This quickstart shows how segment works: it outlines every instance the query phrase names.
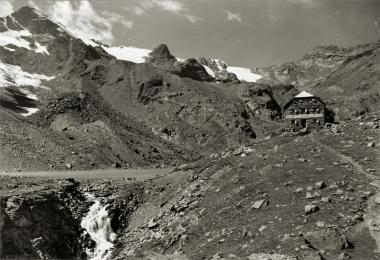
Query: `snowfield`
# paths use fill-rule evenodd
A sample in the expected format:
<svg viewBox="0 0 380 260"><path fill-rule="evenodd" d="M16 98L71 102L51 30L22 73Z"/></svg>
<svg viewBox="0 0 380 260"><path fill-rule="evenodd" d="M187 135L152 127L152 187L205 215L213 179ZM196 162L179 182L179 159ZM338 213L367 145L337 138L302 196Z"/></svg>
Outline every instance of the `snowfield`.
<svg viewBox="0 0 380 260"><path fill-rule="evenodd" d="M45 75L39 74L34 74L23 71L21 67L14 65L6 64L0 61L0 87L4 87L15 86L19 88L20 92L24 93L27 97L34 100L38 100L38 97L34 94L33 94L28 90L21 87L31 86L35 88L48 88L44 86L43 87L42 82L51 80L55 78L54 76L50 77ZM28 112L24 113L19 113L23 116L28 116L33 114L39 110L38 108L25 107L19 106Z"/></svg>
<svg viewBox="0 0 380 260"><path fill-rule="evenodd" d="M250 69L246 68L238 67L230 67L228 66L226 70L229 72L234 73L237 77L239 80L243 80L249 82L255 82L261 78L262 76L258 74L253 73Z"/></svg>
<svg viewBox="0 0 380 260"><path fill-rule="evenodd" d="M21 67L14 65L6 64L0 61L0 87L15 86L21 87L22 86L32 86L36 88L42 87L43 88L47 88L41 85L42 81L47 81L51 80L55 78L54 76L50 77L45 75L39 74L34 74L23 71Z"/></svg>
<svg viewBox="0 0 380 260"><path fill-rule="evenodd" d="M105 51L120 60L124 60L129 61L136 63L142 63L146 61L146 57L148 57L151 50L147 49L143 49L134 47L127 47L123 46L119 47L109 47L101 46ZM219 71L223 71L225 66L227 71L235 74L239 80L243 80L249 82L255 82L263 76L253 73L250 69L246 68L238 67L232 67L228 66L222 61L218 59L214 59ZM215 77L215 73L210 67L203 65L206 71L210 76ZM184 59L175 57L179 61L184 61ZM92 46L94 42L90 41L92 42Z"/></svg>
<svg viewBox="0 0 380 260"><path fill-rule="evenodd" d="M205 69L207 73L211 76L215 78L215 74L213 70L209 67L205 65L202 65Z"/></svg>
<svg viewBox="0 0 380 260"><path fill-rule="evenodd" d="M33 49L30 47L30 43L33 42L32 37L31 39L32 35L29 31L25 30L18 31L12 30L7 30L9 31L1 32L0 35L0 46L2 46L7 49L11 51L15 50L11 47L6 45L12 45L16 46L20 48L24 48L35 52L49 55L49 53L47 50L46 46L42 46L41 44L36 41L34 41L34 42L36 46L37 47ZM24 38L28 38L32 41L30 42L28 41Z"/></svg>
<svg viewBox="0 0 380 260"><path fill-rule="evenodd" d="M120 47L103 47L103 49L120 60L124 60L129 61L136 63L141 63L145 62L145 57L149 56L150 51L152 50L132 47L126 47L122 46Z"/></svg>

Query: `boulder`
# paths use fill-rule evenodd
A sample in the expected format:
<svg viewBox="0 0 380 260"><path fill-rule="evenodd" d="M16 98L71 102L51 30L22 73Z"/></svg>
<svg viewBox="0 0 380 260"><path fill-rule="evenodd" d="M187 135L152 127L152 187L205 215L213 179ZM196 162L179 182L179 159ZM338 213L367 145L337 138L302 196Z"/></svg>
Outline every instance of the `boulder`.
<svg viewBox="0 0 380 260"><path fill-rule="evenodd" d="M351 248L353 247L352 243L349 242L346 236L336 229L334 228L323 228L323 229L315 231L310 231L303 235L307 243L311 245L314 249L315 248L319 250L340 250L344 249Z"/></svg>
<svg viewBox="0 0 380 260"><path fill-rule="evenodd" d="M319 207L316 205L306 205L305 208L305 215L309 215L318 211L319 211Z"/></svg>

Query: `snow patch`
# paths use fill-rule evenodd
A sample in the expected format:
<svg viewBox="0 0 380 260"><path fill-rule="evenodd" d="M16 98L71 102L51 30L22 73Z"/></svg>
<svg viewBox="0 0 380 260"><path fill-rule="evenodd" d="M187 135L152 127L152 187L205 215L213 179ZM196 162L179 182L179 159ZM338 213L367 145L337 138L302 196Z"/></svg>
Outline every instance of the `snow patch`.
<svg viewBox="0 0 380 260"><path fill-rule="evenodd" d="M24 48L30 50L35 51L35 52L49 55L49 53L46 46L42 46L41 44L34 40L34 42L36 46L33 50L30 46L30 42L25 39L26 38L30 38L32 35L29 31L25 30L18 31L12 30L7 30L9 31L1 32L0 35L0 46L1 46L11 51L15 50L6 46L10 44L20 48Z"/></svg>
<svg viewBox="0 0 380 260"><path fill-rule="evenodd" d="M117 47L104 47L103 45L103 49L120 60L124 60L129 61L136 63L143 63L146 61L146 57L148 57L151 50L132 47L123 47L125 46Z"/></svg>
<svg viewBox="0 0 380 260"><path fill-rule="evenodd" d="M205 69L207 73L211 76L215 78L215 74L213 70L209 67L205 65L202 65Z"/></svg>
<svg viewBox="0 0 380 260"><path fill-rule="evenodd" d="M0 35L0 45L4 45L3 46L10 44L14 45L21 48L25 48L30 50L30 43L23 38L21 37L30 37L31 35L29 31L25 30L18 31L12 30L7 30L9 31L1 32Z"/></svg>
<svg viewBox="0 0 380 260"><path fill-rule="evenodd" d="M261 78L262 76L258 74L253 73L250 69L246 68L238 67L227 67L227 71L236 75L239 80L243 80L249 82L255 82Z"/></svg>
<svg viewBox="0 0 380 260"><path fill-rule="evenodd" d="M35 113L39 110L38 108L34 108L24 107L19 107L26 110L28 112L24 113L21 113L19 114L26 117L31 115Z"/></svg>
<svg viewBox="0 0 380 260"><path fill-rule="evenodd" d="M20 88L20 90L19 88L20 92L22 92L27 98L32 99L37 101L39 100L37 96L38 95L33 94L28 90Z"/></svg>
<svg viewBox="0 0 380 260"><path fill-rule="evenodd" d="M38 53L47 54L45 55L50 55L48 51L46 46L43 46L41 45L37 42L35 42L36 46L36 49L34 51Z"/></svg>
<svg viewBox="0 0 380 260"><path fill-rule="evenodd" d="M50 77L45 75L29 73L22 70L21 66L7 64L0 62L0 87L15 86L32 86L36 88L40 87L44 88L46 87L41 86L42 81L47 81L51 80L55 78L54 76Z"/></svg>
<svg viewBox="0 0 380 260"><path fill-rule="evenodd" d="M0 46L7 50L13 52L16 50L9 48L5 46Z"/></svg>

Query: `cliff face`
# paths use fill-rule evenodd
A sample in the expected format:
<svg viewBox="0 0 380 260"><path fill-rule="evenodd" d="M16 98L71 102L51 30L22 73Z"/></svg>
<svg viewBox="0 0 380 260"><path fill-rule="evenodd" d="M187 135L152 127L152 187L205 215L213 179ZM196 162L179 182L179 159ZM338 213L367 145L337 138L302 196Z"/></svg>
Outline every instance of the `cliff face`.
<svg viewBox="0 0 380 260"><path fill-rule="evenodd" d="M80 225L80 219L86 211L87 206L84 198L78 190L76 182L66 181L57 189L53 189L30 193L1 197L0 204L0 227L1 242L2 250L0 256L7 257L21 257L46 259L59 258L69 258L79 256L84 253L84 242L86 238Z"/></svg>

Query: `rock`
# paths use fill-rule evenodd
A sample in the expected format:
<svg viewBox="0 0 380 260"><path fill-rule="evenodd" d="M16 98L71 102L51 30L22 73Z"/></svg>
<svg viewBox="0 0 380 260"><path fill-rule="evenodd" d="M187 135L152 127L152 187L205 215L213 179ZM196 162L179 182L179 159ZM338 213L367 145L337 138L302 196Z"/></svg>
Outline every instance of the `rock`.
<svg viewBox="0 0 380 260"><path fill-rule="evenodd" d="M312 199L320 197L320 193L318 192L314 192L313 194L309 192L307 192L306 195L306 199Z"/></svg>
<svg viewBox="0 0 380 260"><path fill-rule="evenodd" d="M319 211L319 207L316 205L312 205L312 204L310 205L306 205L305 208L305 215L309 215L318 211Z"/></svg>
<svg viewBox="0 0 380 260"><path fill-rule="evenodd" d="M345 192L343 190L339 189L337 190L332 194L335 195L341 195Z"/></svg>
<svg viewBox="0 0 380 260"><path fill-rule="evenodd" d="M315 188L322 189L326 187L326 185L324 181L323 181L319 181L321 182L317 182L315 186L317 187Z"/></svg>
<svg viewBox="0 0 380 260"><path fill-rule="evenodd" d="M380 205L380 196L377 196L374 200L375 203Z"/></svg>
<svg viewBox="0 0 380 260"><path fill-rule="evenodd" d="M302 259L309 260L323 260L323 259L317 250L309 249L306 250L301 253L302 257Z"/></svg>
<svg viewBox="0 0 380 260"><path fill-rule="evenodd" d="M332 190L330 189L337 189L338 187L337 183L333 183L329 185L328 188L328 189Z"/></svg>
<svg viewBox="0 0 380 260"><path fill-rule="evenodd" d="M305 199L311 199L316 198L309 192L307 192L305 197L307 198Z"/></svg>
<svg viewBox="0 0 380 260"><path fill-rule="evenodd" d="M72 164L70 163L66 163L65 165L68 170L69 168L69 170L73 168Z"/></svg>
<svg viewBox="0 0 380 260"><path fill-rule="evenodd" d="M341 253L338 257L338 260L345 260L353 258L346 252Z"/></svg>
<svg viewBox="0 0 380 260"><path fill-rule="evenodd" d="M258 200L260 201L255 201L252 207L254 209L259 209L263 207L266 207L269 203L269 201L265 200Z"/></svg>
<svg viewBox="0 0 380 260"><path fill-rule="evenodd" d="M300 187L301 188L297 188L295 191L295 193L301 193L305 190L304 189Z"/></svg>
<svg viewBox="0 0 380 260"><path fill-rule="evenodd" d="M112 167L115 168L121 168L121 167L120 163L116 162L112 164Z"/></svg>
<svg viewBox="0 0 380 260"><path fill-rule="evenodd" d="M329 197L323 197L322 196L321 201L325 203L331 202L331 198Z"/></svg>
<svg viewBox="0 0 380 260"><path fill-rule="evenodd" d="M153 51L149 53L149 57L147 59L147 63L151 63L157 66L161 66L169 64L173 64L176 60L176 59L170 52L166 44L161 44L160 45L156 47Z"/></svg>
<svg viewBox="0 0 380 260"><path fill-rule="evenodd" d="M261 232L263 232L267 227L264 225L260 227L258 231Z"/></svg>
<svg viewBox="0 0 380 260"><path fill-rule="evenodd" d="M220 259L224 258L224 255L222 253L218 252L219 253L214 254L212 258L210 259Z"/></svg>
<svg viewBox="0 0 380 260"><path fill-rule="evenodd" d="M148 223L148 227L149 229L153 229L157 227L158 227L158 223L153 220L155 219L151 219Z"/></svg>
<svg viewBox="0 0 380 260"><path fill-rule="evenodd" d="M310 231L303 235L303 236L308 244L309 244L314 248L318 249L319 250L340 250L350 248L352 247L352 244L348 241L346 236L334 228L325 228L315 231Z"/></svg>
<svg viewBox="0 0 380 260"><path fill-rule="evenodd" d="M178 75L181 77L190 78L199 81L213 81L213 77L209 75L203 66L195 59L191 58L186 60L182 62L175 62L174 64L174 68L173 73Z"/></svg>
<svg viewBox="0 0 380 260"><path fill-rule="evenodd" d="M375 143L373 142L369 142L367 145L367 147L375 147Z"/></svg>
<svg viewBox="0 0 380 260"><path fill-rule="evenodd" d="M326 225L324 221L318 221L317 223L316 221L316 226L319 227L325 227Z"/></svg>

